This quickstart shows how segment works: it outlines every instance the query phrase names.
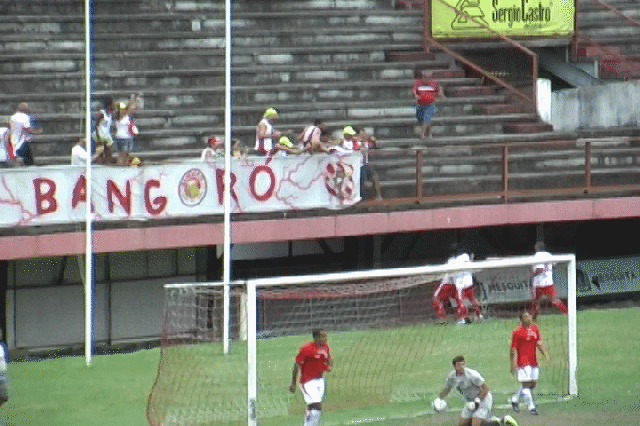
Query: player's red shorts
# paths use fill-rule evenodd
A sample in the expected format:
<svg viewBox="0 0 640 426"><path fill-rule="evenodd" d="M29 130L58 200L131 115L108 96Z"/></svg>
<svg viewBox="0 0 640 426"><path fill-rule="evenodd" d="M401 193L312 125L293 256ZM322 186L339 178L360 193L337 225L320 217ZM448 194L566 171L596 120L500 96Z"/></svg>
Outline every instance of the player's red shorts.
<svg viewBox="0 0 640 426"><path fill-rule="evenodd" d="M549 286L541 287L535 287L535 298L537 299L544 295L546 295L551 298L555 297L556 295L556 289L554 285L547 285Z"/></svg>
<svg viewBox="0 0 640 426"><path fill-rule="evenodd" d="M473 287L469 287L464 289L461 291L461 298L464 299L474 299L475 297L475 288Z"/></svg>
<svg viewBox="0 0 640 426"><path fill-rule="evenodd" d="M443 301L452 298L457 299L457 290L455 284L440 284L434 293L433 297Z"/></svg>

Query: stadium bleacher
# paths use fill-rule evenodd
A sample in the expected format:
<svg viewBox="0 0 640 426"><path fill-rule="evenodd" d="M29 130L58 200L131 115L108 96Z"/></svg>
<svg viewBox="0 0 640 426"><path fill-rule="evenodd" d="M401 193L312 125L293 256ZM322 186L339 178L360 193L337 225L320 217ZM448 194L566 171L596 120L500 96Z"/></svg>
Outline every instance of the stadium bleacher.
<svg viewBox="0 0 640 426"><path fill-rule="evenodd" d="M315 118L325 118L333 131L349 124L365 127L379 138L382 150L396 150L371 157L372 164L378 169L388 196L405 196L415 189L404 189L407 183L415 180L415 152L406 148L424 148L426 144L415 136L411 87L413 68L433 69L447 96L433 122L434 140L429 142L429 161L441 167L424 166L423 177L429 187L447 188L445 170L457 186L471 180L499 181L479 164L490 162L493 169L502 167L499 160L482 152L470 151L467 156L450 155L446 148L490 144L503 145L523 142L574 141L580 152L579 134L558 132L539 120L537 114L502 88L468 72L464 66L437 49L423 50L423 12L418 2L361 1L325 1L233 2L233 135L249 146L253 146L255 126L267 106L280 108L279 128L300 130ZM143 93L144 107L135 114L141 133L137 147L141 157L156 161L195 157L209 135L224 133L224 4L205 0L130 3L125 1L95 0L94 54L95 77L92 83L97 102L102 94L124 99L131 93ZM7 5L7 13L0 17L1 50L0 85L5 103L0 106L0 114L9 115L19 101L28 101L45 133L36 137L35 152L40 164L59 164L68 162L68 153L83 130L84 76L84 31L83 2L77 0L55 1L38 0ZM546 154L555 158L547 162L523 160L521 166L512 165L530 186L558 173L579 175L575 150L558 150ZM595 24L603 17L590 6L580 23L592 38L603 41L622 36ZM625 147L608 155L623 158L606 164L624 165L635 156L626 140ZM530 148L530 157L541 158L540 148ZM636 6L630 2L622 2L632 12ZM626 53L633 54L633 47L626 46ZM494 187L478 183L479 188Z"/></svg>

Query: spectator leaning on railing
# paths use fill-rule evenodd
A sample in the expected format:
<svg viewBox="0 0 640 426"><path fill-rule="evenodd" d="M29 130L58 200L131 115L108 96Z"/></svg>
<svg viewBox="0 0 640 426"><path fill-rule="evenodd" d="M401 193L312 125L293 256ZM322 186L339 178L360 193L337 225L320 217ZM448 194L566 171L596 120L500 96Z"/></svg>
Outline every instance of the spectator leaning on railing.
<svg viewBox="0 0 640 426"><path fill-rule="evenodd" d="M86 138L81 138L72 149L71 154L71 165L85 165L89 154L87 148L87 142ZM103 154L104 148L103 144L96 147L96 150L92 157L92 162L94 162Z"/></svg>
<svg viewBox="0 0 640 426"><path fill-rule="evenodd" d="M34 165L34 160L30 144L33 134L38 134L43 133L41 129L36 128L31 126L31 119L28 114L30 111L28 104L25 102L21 102L18 106L15 113L10 117L10 142L12 146L12 149L16 156L20 158L21 162L25 165Z"/></svg>
<svg viewBox="0 0 640 426"><path fill-rule="evenodd" d="M6 117L0 117L0 167L4 167L10 164L15 158L12 148L9 141L9 119Z"/></svg>
<svg viewBox="0 0 640 426"><path fill-rule="evenodd" d="M256 139L255 150L260 153L266 155L274 146L274 139L280 138L281 133L275 130L273 126L274 121L278 118L279 114L275 108L269 108L264 111L263 117L258 124L256 128Z"/></svg>

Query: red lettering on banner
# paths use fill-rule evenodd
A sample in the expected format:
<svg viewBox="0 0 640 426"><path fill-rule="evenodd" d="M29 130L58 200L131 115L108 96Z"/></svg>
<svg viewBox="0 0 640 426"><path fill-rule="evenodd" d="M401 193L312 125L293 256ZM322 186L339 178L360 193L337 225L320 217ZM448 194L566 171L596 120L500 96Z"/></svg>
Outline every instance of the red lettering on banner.
<svg viewBox="0 0 640 426"><path fill-rule="evenodd" d="M33 183L35 192L36 210L37 214L40 215L56 212L57 208L57 201L54 196L56 189L56 185L53 180L44 178L34 178ZM43 193L43 184L47 185L46 189Z"/></svg>
<svg viewBox="0 0 640 426"><path fill-rule="evenodd" d="M224 183L224 169L216 168L216 182L218 197L219 205L223 205ZM232 199L238 202L238 199L235 191L234 186L236 182L236 176L232 171L230 181L230 186Z"/></svg>
<svg viewBox="0 0 640 426"><path fill-rule="evenodd" d="M107 193L108 209L110 213L114 213L114 206L113 197L115 196L118 200L120 204L127 214L131 214L131 185L130 181L126 181L125 194L122 194L119 188L115 182L111 180L107 180Z"/></svg>
<svg viewBox="0 0 640 426"><path fill-rule="evenodd" d="M161 196L155 198L151 201L150 194L151 188L161 188L160 180L152 179L145 183L144 190L144 199L145 207L148 213L155 215L160 214L165 208L167 204L167 197Z"/></svg>
<svg viewBox="0 0 640 426"><path fill-rule="evenodd" d="M261 201L265 201L269 199L273 194L275 188L276 182L276 178L274 173L270 167L266 165L259 165L254 168L251 173L249 179L249 187L252 195L256 200ZM256 182L258 174L263 172L269 176L270 182L268 189L262 195L258 195L256 189Z"/></svg>
<svg viewBox="0 0 640 426"><path fill-rule="evenodd" d="M80 175L74 187L72 194L72 209L75 209L79 202L86 202L86 179L84 175Z"/></svg>

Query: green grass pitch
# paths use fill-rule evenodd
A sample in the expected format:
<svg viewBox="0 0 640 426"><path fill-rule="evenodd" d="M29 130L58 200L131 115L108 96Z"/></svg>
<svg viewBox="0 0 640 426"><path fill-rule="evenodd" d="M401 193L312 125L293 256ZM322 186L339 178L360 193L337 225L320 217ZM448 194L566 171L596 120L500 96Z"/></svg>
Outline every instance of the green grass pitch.
<svg viewBox="0 0 640 426"><path fill-rule="evenodd" d="M502 406L516 386L508 371L508 344L510 328L517 323L511 320L507 327L496 320L464 327L430 326L428 339L409 341L416 331L413 327L396 330L391 340L384 330L331 333L330 340L336 362L335 370L329 374L324 424L362 424L364 419L374 426L406 425L410 426L457 425L457 412L434 414L426 402L442 385L452 357L460 353L466 355L468 365L481 371L494 391L494 405ZM156 349L127 354L96 356L91 367L86 367L82 356L14 363L10 365L10 401L0 408L0 417L6 425L93 426L144 426L147 398L156 376L160 351ZM587 426L605 425L610 426L640 424L640 341L637 326L640 315L640 308L582 311L578 313L578 376L579 396L570 400L544 403L540 407L541 415L535 418L523 412L516 416L522 426L557 426L564 425ZM306 336L266 339L259 342L260 355L265 361L261 365L261 390L272 395L273 406L261 408L277 416L264 420L261 425L301 425L303 405L300 395L288 394L293 355L300 344L308 340ZM205 398L213 396L213 404L229 405L220 395L231 395L244 392L242 379L237 376L236 365L217 364L217 370L236 378L228 380L199 366L218 357L190 352L184 364L191 377L211 373L208 384L198 394ZM541 327L550 341L554 340L548 333L565 333L555 325L563 317L551 315L541 317ZM555 395L554 378L547 375L541 379L541 391ZM362 354L367 352L367 345L376 346L380 362L366 362ZM490 337L481 349L472 345L473 333L482 333ZM402 386L389 386L388 371L402 376ZM550 348L553 363L566 355L561 348ZM243 346L232 346L233 358L242 359L245 355ZM354 398L359 405L372 405L357 409L341 409L352 404ZM183 394L179 386L168 390L176 395ZM459 405L456 396L450 396L450 406ZM389 400L389 394L394 402L392 406L378 406ZM507 408L497 408L496 415L508 413ZM543 372L553 370L552 365L542 365ZM355 340L359 353L351 352ZM426 412L416 418L406 414ZM399 351L400 341L409 346ZM365 362L351 363L352 357ZM185 397L184 405L194 404ZM404 353L413 354L410 361ZM559 368L559 375L567 373ZM368 383L365 388L360 381Z"/></svg>

